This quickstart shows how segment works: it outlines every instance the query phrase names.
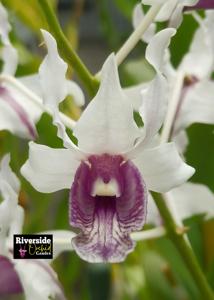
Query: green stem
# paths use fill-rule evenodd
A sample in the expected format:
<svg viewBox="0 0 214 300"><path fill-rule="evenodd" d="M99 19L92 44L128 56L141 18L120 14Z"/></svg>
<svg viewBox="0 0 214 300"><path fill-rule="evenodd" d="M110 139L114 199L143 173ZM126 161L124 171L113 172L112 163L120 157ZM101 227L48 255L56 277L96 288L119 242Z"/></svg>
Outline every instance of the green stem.
<svg viewBox="0 0 214 300"><path fill-rule="evenodd" d="M214 294L205 277L191 248L187 240L181 231L179 232L178 228L162 196L158 193L152 192L152 195L162 217L165 223L165 226L169 237L172 241L182 257L193 278L201 293L206 300L214 300Z"/></svg>
<svg viewBox="0 0 214 300"><path fill-rule="evenodd" d="M51 6L48 1L49 0L38 0L39 3L45 16L51 32L54 36L57 42L58 48L63 59L74 69L90 95L93 96L95 95L97 91L99 86L99 82L89 71L70 44L68 40L64 34L62 30L55 14Z"/></svg>

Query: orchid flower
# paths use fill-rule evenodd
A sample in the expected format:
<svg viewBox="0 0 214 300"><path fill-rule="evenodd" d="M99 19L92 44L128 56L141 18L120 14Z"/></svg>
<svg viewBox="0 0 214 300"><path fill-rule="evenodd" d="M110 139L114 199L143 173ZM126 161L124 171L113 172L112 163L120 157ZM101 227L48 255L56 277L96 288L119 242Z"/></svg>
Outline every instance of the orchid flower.
<svg viewBox="0 0 214 300"><path fill-rule="evenodd" d="M12 253L13 243L13 234L21 234L24 218L24 211L22 207L18 205L18 196L20 185L19 180L9 167L9 155L6 155L2 160L0 168L0 190L3 200L0 204L0 286L0 298L4 300L4 297L14 294L18 294L25 293L25 300L35 300L39 299L43 300L54 299L65 299L61 286L57 279L57 275L47 262L43 260L35 260L13 259ZM47 232L54 234L54 241L61 238L62 234L72 237L71 233L69 233L62 231ZM62 243L54 246L55 250L54 257L59 254L62 250L66 250L66 245L63 245L63 240Z"/></svg>
<svg viewBox="0 0 214 300"><path fill-rule="evenodd" d="M196 5L199 0L142 0L142 4L149 5L153 5L158 3L162 4L162 6L156 18L156 21L161 22L169 20L169 26L172 27L178 28L180 25L182 21L182 17L184 8L189 7Z"/></svg>
<svg viewBox="0 0 214 300"><path fill-rule="evenodd" d="M196 122L208 124L214 124L214 113L213 104L214 82L210 79L213 69L214 63L213 22L214 12L206 12L206 17L202 20L198 17L197 19L200 25L195 34L189 52L183 58L177 70L172 67L168 59L169 55L165 56L166 65L165 70L169 83L170 91L171 89L168 111L161 135L161 141L174 140L181 153L184 152L188 141L185 130L188 126ZM184 184L166 193L165 197L169 206L175 213L177 220L183 220L197 214L205 214L206 219L214 218L214 195L207 187L201 184L189 183ZM147 223L160 224L160 215L152 200L149 202Z"/></svg>
<svg viewBox="0 0 214 300"><path fill-rule="evenodd" d="M180 64L176 69L171 65L169 51L164 53L164 68L163 72L167 78L169 93L168 98L169 106L162 134L162 138L166 141L172 139L176 142L182 153L188 142L184 129L196 122L208 124L213 124L214 122L213 95L214 91L214 83L211 77L214 67L214 37L213 33L214 27L214 13L210 11L205 13L205 18L203 19L198 15L193 15L200 26L195 33L189 50L182 60ZM150 83L145 83L126 89L126 93L132 96L131 100L135 109L140 112L140 107L142 104L142 94L148 87ZM152 40L153 33L149 36L149 40ZM140 14L138 12L138 18L141 18Z"/></svg>
<svg viewBox="0 0 214 300"><path fill-rule="evenodd" d="M198 21L200 26L196 31L191 44L189 51L183 58L179 66L175 70L169 62L169 56L165 58L166 66L166 74L169 83L170 93L169 109L165 121L162 134L163 140L174 139L181 148L181 152L184 152L187 143L187 139L185 135L185 128L194 123L214 124L213 94L214 92L214 83L211 77L214 67L214 38L213 34L214 26L214 12L207 12L205 19L202 19L196 15Z"/></svg>
<svg viewBox="0 0 214 300"><path fill-rule="evenodd" d="M166 97L166 83L161 71L163 63L162 54L169 43L170 37L174 34L174 30L168 29L160 33L147 48L147 58L156 70L157 74L146 94L147 99L143 109L144 132L142 132L137 126L133 118L133 108L120 85L115 56L111 54L104 63L101 73L101 84L96 96L87 107L76 124L73 133L79 142L77 147L69 138L59 117L58 106L65 96L64 83L66 68L64 61L58 56L56 43L53 37L47 32L42 30L48 53L39 69L41 84L43 88L43 98L45 103L53 113L53 120L58 129L58 135L63 141L66 149L56 149L30 142L29 158L21 170L22 174L38 191L48 193L63 189L70 189L70 202L69 214L71 226L81 231L70 241L74 249L81 258L90 262L119 262L124 260L127 254L133 250L135 243L130 237L131 232L141 229L146 220L147 202L147 190L153 190L159 192L166 192L186 181L194 173L194 169L184 163L180 157L173 143L166 143L152 148L152 140L162 125L165 107L159 105L161 99ZM158 46L160 50L158 54L154 51L153 46ZM57 70L58 76L57 80L54 74Z"/></svg>
<svg viewBox="0 0 214 300"><path fill-rule="evenodd" d="M31 139L35 139L37 135L35 124L39 120L41 115L45 110L42 104L41 95L41 88L39 84L38 77L36 74L29 76L17 78L14 77L18 63L18 55L17 51L10 42L9 35L11 27L8 21L8 17L7 12L4 7L0 3L0 36L3 46L2 54L3 66L2 74L0 76L0 130L8 130L21 137ZM72 95L78 106L84 105L84 96L81 90L77 84L71 80L67 80L67 95ZM65 115L63 118L67 124ZM69 122L69 125L73 122Z"/></svg>

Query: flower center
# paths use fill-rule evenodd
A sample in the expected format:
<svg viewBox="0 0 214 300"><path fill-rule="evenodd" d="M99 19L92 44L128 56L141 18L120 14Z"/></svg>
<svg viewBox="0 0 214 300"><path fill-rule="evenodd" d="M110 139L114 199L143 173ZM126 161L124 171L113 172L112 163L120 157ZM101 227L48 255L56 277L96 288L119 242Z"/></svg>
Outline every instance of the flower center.
<svg viewBox="0 0 214 300"><path fill-rule="evenodd" d="M91 196L95 197L96 196L114 196L118 197L121 195L117 181L115 179L111 179L108 183L106 183L101 179L103 178L98 178L94 183L92 190Z"/></svg>
<svg viewBox="0 0 214 300"><path fill-rule="evenodd" d="M88 191L90 195L94 197L97 196L111 196L120 197L123 189L123 179L121 175L120 168L121 165L124 160L121 156L117 155L111 156L113 155L104 154L102 155L96 155L90 156L88 160L88 164L90 168L90 178L88 182Z"/></svg>

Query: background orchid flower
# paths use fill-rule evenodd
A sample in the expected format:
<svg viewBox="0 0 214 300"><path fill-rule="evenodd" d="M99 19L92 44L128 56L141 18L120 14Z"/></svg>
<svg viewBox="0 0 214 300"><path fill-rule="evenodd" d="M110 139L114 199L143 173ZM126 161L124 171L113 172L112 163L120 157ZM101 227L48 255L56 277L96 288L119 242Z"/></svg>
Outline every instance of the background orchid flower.
<svg viewBox="0 0 214 300"><path fill-rule="evenodd" d="M13 259L12 249L13 247L13 234L21 234L24 218L24 212L22 207L18 205L19 181L15 174L11 171L9 164L9 155L6 155L2 160L0 168L0 189L3 201L0 204L0 285L0 298L3 299L9 295L25 293L25 299L30 300L42 299L46 300L51 298L56 299L65 299L62 289L57 279L57 275L47 262L40 260L23 260ZM63 242L60 247L56 247L57 254L61 253ZM62 232L58 231L57 237L61 237Z"/></svg>
<svg viewBox="0 0 214 300"><path fill-rule="evenodd" d="M182 147L181 151L183 152L187 143L184 130L190 125L194 123L214 124L213 94L214 92L214 83L211 77L214 65L214 51L213 53L214 46L213 33L214 25L213 24L214 12L207 12L205 19L197 18L200 26L196 31L191 44L189 51L183 58L179 66L175 70L169 62L169 54L166 58L166 74L169 83L170 93L169 99L173 98L173 94L180 83L180 89L174 102L169 100L169 104L174 110L174 116L172 122L169 137L175 140ZM166 123L170 117L170 111L165 121Z"/></svg>
<svg viewBox="0 0 214 300"><path fill-rule="evenodd" d="M115 57L113 54L109 56L103 66L101 74L101 84L96 96L87 107L76 124L73 133L78 141L78 146L74 145L68 136L58 114L58 104L65 96L65 87L61 82L65 76L66 68L64 61L58 56L56 43L53 37L47 31L42 31L48 52L40 68L40 78L43 88L44 102L52 110L54 123L58 128L58 136L63 139L64 145L67 149L52 149L46 146L30 143L29 158L22 168L21 173L39 191L48 193L66 188L70 189L70 204L69 213L71 226L80 229L80 233L72 239L72 246L81 258L90 262L118 262L124 260L126 256L134 247L134 243L129 236L131 232L141 229L145 221L147 201L147 189L159 192L165 192L184 182L193 174L194 170L185 164L179 156L173 143L168 143L155 147L149 147L151 139L158 132L163 120L163 110L159 107L158 97L163 97L165 90L165 80L161 73L161 55L157 56L151 44L148 51L149 60L157 70L157 76L147 92L148 100L145 105L143 114L145 127L143 133L137 126L133 118L133 109L120 85ZM158 39L161 47L165 49L174 30L166 30ZM59 76L56 81L53 70L58 70Z"/></svg>
<svg viewBox="0 0 214 300"><path fill-rule="evenodd" d="M185 7L191 7L195 5L196 5L199 0L150 0L142 0L142 4L149 5L153 5L159 3L163 4L156 18L156 21L161 22L170 20L169 25L171 27L175 27L175 28L179 27L182 21L182 17L183 11Z"/></svg>
<svg viewBox="0 0 214 300"><path fill-rule="evenodd" d="M15 78L15 74L18 64L18 55L17 51L10 42L9 34L11 30L11 27L8 21L8 17L7 12L4 7L0 3L0 35L3 46L2 54L3 68L0 78L0 130L8 130L21 137L31 139L36 139L37 134L35 125L45 110L42 104L41 95L41 88L39 83L38 74L18 78ZM84 94L78 85L73 81L66 79L67 84L66 95L72 95L78 106L82 106L84 103Z"/></svg>
<svg viewBox="0 0 214 300"><path fill-rule="evenodd" d="M176 216L177 220L181 220L182 221L193 216L198 215L204 215L204 220L209 220L214 218L214 195L209 189L209 188L202 184L187 182L178 187L173 189L165 194L165 197L169 206L172 210L176 212ZM149 195L148 207L147 222L149 224L159 225L162 224L162 220L157 208L151 195Z"/></svg>
<svg viewBox="0 0 214 300"><path fill-rule="evenodd" d="M170 125L169 132L164 132L164 135L168 135L167 139L173 139L177 142L177 146L181 148L182 153L187 144L188 140L185 134L184 129L190 125L197 122L201 123L210 124L214 124L213 97L214 87L211 75L213 71L214 61L214 42L213 35L214 13L211 11L205 13L205 17L204 19L194 14L199 26L194 35L189 50L183 58L180 64L177 68L174 68L170 62L170 56L169 51L164 53L163 52L164 68L163 72L167 78L169 92L168 97L170 108L168 108L168 114L165 120L165 124L172 118ZM133 102L134 102L134 98L138 100L134 104L135 109L140 112L140 107L139 105L141 97L141 106L142 104L142 95L150 83L145 83L131 88L127 92L132 95ZM179 89L178 94L174 102L172 100L177 89ZM174 117L172 117L171 111L174 111ZM151 41L153 35L150 35L149 40ZM140 19L140 15L138 12L138 16ZM166 104L163 101L163 106Z"/></svg>

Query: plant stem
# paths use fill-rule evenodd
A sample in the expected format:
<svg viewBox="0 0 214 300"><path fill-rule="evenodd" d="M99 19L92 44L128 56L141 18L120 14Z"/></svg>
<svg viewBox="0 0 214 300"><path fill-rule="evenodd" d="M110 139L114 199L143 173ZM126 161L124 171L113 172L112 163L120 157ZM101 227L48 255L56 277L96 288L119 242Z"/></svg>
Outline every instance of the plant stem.
<svg viewBox="0 0 214 300"><path fill-rule="evenodd" d="M75 51L70 44L68 40L64 34L62 30L55 14L51 6L47 0L38 0L39 3L45 16L51 32L54 36L57 42L58 48L63 59L74 69L90 95L93 96L95 95L97 91L99 86L99 82L89 71Z"/></svg>
<svg viewBox="0 0 214 300"><path fill-rule="evenodd" d="M161 135L160 140L161 138L161 143L164 143L169 141L172 133L173 123L175 122L175 118L178 107L180 101L182 90L184 79L184 73L180 71L178 71L177 74L175 81L174 86L172 93L172 94L168 95L170 96L170 101L169 101L167 114L164 122L162 132L161 130Z"/></svg>
<svg viewBox="0 0 214 300"><path fill-rule="evenodd" d="M180 232L162 196L158 193L152 192L152 195L155 202L163 219L165 223L165 227L167 231L169 237L172 241L179 252L185 263L190 272L204 299L209 300L214 300L214 294L206 279L190 246L188 242L182 232Z"/></svg>
<svg viewBox="0 0 214 300"><path fill-rule="evenodd" d="M160 10L160 9L162 6L162 4L155 4L150 8L148 12L142 20L138 27L137 27L124 44L116 54L117 64L120 65L123 61L134 48L139 41L142 37L145 32L154 20L154 19Z"/></svg>

